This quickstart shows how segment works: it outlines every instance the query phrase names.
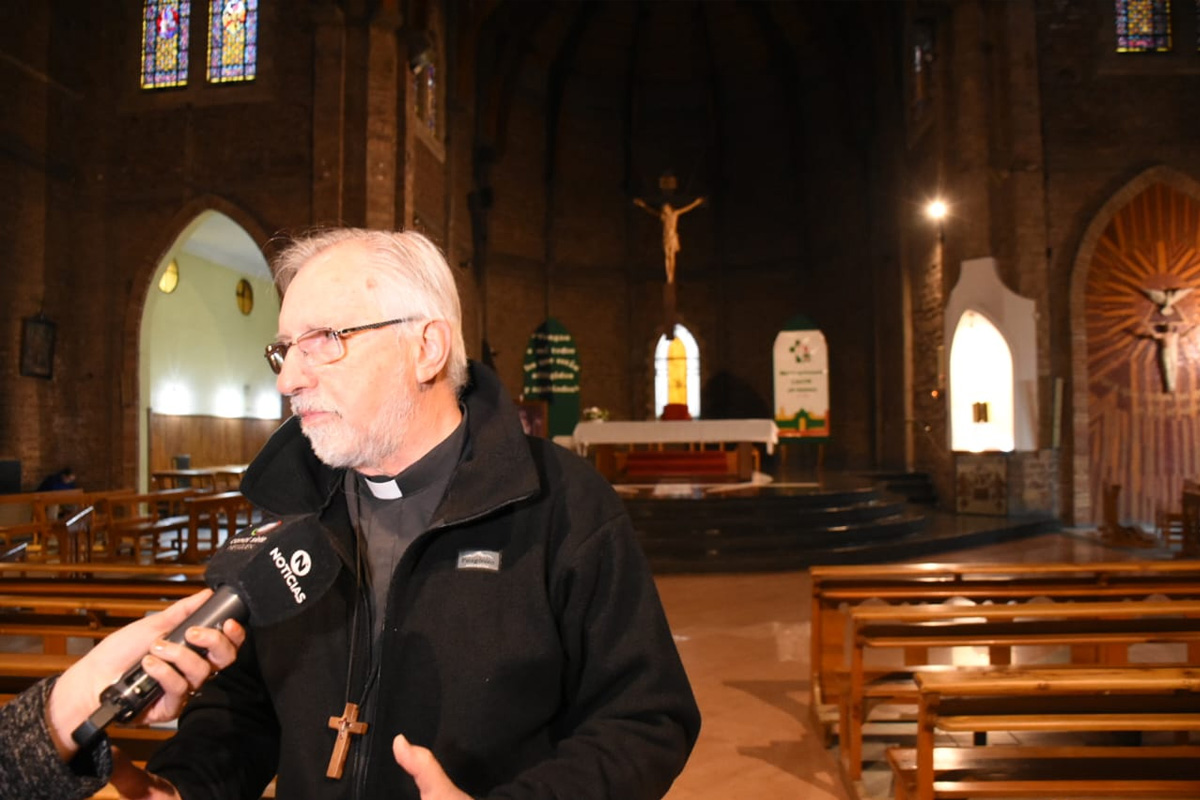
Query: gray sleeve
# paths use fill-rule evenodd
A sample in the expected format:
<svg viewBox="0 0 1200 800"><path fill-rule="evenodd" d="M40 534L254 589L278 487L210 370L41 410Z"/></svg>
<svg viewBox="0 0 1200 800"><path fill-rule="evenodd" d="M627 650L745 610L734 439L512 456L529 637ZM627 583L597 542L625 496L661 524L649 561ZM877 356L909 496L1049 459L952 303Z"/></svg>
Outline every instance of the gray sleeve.
<svg viewBox="0 0 1200 800"><path fill-rule="evenodd" d="M112 771L112 755L107 737L103 737L88 751L79 753L70 763L64 763L59 757L46 724L45 704L55 680L47 679L28 689L0 708L0 798L20 798L24 800L72 800L90 797L105 786Z"/></svg>

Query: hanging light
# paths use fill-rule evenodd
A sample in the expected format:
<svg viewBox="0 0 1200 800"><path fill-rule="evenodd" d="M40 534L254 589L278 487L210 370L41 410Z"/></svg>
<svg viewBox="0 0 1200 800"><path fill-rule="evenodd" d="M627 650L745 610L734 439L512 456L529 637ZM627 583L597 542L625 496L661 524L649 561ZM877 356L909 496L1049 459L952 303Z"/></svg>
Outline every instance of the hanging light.
<svg viewBox="0 0 1200 800"><path fill-rule="evenodd" d="M170 294L177 288L179 281L179 268L176 260L172 259L163 272L159 280L158 285L159 290L165 294Z"/></svg>

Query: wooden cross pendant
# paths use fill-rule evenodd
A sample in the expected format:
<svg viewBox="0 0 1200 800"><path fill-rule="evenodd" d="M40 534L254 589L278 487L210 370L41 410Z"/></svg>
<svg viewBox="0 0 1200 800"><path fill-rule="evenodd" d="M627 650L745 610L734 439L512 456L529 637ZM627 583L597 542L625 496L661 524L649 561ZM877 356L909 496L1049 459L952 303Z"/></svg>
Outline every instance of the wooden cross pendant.
<svg viewBox="0 0 1200 800"><path fill-rule="evenodd" d="M368 728L367 723L357 721L359 707L353 703L347 703L341 717L329 717L328 727L337 731L337 736L327 769L326 776L333 779L338 779L342 777L345 763L351 742L351 735L364 735Z"/></svg>

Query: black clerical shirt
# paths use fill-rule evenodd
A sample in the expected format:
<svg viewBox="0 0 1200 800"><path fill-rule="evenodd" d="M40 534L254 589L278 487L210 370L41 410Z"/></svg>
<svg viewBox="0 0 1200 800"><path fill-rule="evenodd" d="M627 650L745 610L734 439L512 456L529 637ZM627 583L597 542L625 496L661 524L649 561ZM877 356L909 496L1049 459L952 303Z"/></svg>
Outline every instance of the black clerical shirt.
<svg viewBox="0 0 1200 800"><path fill-rule="evenodd" d="M428 528L467 443L466 408L461 423L448 437L398 475L390 478L369 478L351 470L346 473L345 485L352 522L365 543L372 602L373 633L376 640L382 630L389 586L393 571L409 545Z"/></svg>

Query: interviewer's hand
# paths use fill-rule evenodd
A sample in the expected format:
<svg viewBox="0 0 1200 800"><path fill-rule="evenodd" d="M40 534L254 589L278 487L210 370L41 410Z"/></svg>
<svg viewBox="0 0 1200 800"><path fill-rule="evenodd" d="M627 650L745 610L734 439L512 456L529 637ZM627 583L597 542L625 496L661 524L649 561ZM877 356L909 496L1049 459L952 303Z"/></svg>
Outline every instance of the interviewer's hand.
<svg viewBox="0 0 1200 800"><path fill-rule="evenodd" d="M99 707L99 694L140 659L143 669L162 686L164 693L137 718L138 722L150 723L168 721L178 716L189 696L214 672L232 664L245 637L245 629L234 620L227 621L222 630L194 627L186 632L186 641L207 651L206 658L182 644L166 642L161 638L176 628L211 596L211 590L206 589L172 605L163 611L132 623L109 635L59 677L50 694L46 714L49 730L60 754L66 761L77 751L71 733Z"/></svg>
<svg viewBox="0 0 1200 800"><path fill-rule="evenodd" d="M437 760L429 749L412 744L402 735L397 735L393 742L393 753L397 763L413 777L420 792L421 800L471 800L470 796L459 790L447 776Z"/></svg>

